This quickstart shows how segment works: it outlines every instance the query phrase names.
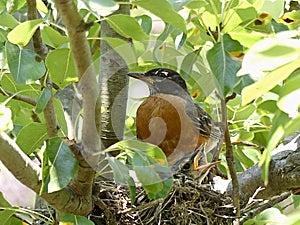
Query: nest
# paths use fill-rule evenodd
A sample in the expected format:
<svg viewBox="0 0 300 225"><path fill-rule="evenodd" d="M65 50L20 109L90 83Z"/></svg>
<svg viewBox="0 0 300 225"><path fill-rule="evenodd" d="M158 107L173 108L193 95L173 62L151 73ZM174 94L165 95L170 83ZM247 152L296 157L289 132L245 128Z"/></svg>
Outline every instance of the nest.
<svg viewBox="0 0 300 225"><path fill-rule="evenodd" d="M174 180L173 186L166 199L154 200L152 201L147 198L147 195L142 188L138 188L137 193L137 200L135 204L131 206L129 191L126 186L117 185L113 182L98 182L96 202L98 209L92 217L102 220L101 224L133 224L137 225L144 224L180 224L184 225L193 224L216 224L221 225L232 224L234 217L234 210L232 200L229 196L215 192L209 184L200 184L196 181L183 177L179 177Z"/></svg>

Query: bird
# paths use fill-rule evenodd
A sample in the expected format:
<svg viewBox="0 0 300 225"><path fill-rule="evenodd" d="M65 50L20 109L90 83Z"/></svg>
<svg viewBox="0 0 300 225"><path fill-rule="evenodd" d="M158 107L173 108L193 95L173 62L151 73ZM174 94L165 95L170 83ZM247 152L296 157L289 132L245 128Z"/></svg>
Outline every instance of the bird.
<svg viewBox="0 0 300 225"><path fill-rule="evenodd" d="M188 90L185 80L174 70L166 68L156 68L145 72L129 72L128 76L145 82L149 88L150 94L141 104L138 108L136 114L136 131L138 139L159 146L163 151L167 157L168 163L174 172L189 170L196 171L209 169L217 163L207 164L206 159L201 163L201 155L212 148L213 144L220 140L221 132L214 121L192 98Z"/></svg>

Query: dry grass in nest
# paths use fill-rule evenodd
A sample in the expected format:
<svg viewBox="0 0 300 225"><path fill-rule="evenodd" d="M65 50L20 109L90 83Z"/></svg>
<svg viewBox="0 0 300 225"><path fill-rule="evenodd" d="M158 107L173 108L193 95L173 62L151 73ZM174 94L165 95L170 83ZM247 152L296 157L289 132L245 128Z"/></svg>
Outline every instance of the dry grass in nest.
<svg viewBox="0 0 300 225"><path fill-rule="evenodd" d="M150 201L142 188L138 188L137 202L133 205L130 204L129 190L124 186L118 185L112 182L99 182L98 185L96 206L97 204L100 209L94 217L101 217L105 224L177 224L187 225L190 224L216 224L221 225L232 224L233 212L232 199L228 196L219 193L213 190L209 184L202 185L193 180L182 177L174 179L174 183L172 188L166 199Z"/></svg>

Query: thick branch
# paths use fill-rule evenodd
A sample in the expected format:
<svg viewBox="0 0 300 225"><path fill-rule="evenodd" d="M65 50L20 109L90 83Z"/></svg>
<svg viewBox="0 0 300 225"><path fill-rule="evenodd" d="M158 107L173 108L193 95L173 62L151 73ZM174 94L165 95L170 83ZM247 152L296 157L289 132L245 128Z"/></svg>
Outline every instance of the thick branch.
<svg viewBox="0 0 300 225"><path fill-rule="evenodd" d="M262 168L257 164L253 166L238 176L238 180L240 184L240 195L242 200L241 205L245 205L248 201L248 200L255 192L259 187L265 188L257 194L255 198L262 199L269 199L274 196L279 195L284 192L300 188L300 147L296 151L288 150L280 152L273 156L270 163L269 178L268 186L264 186L264 182L261 177L262 172ZM232 187L232 183L230 183L227 189L227 193L232 193L233 189Z"/></svg>
<svg viewBox="0 0 300 225"><path fill-rule="evenodd" d="M0 159L2 162L18 180L38 194L40 190L42 182L41 181L41 168L35 163L16 145L14 141L10 139L8 135L1 131L0 136ZM82 215L86 215L92 210L93 204L90 196L79 196L73 192L74 191L67 187L57 192L42 194L41 198L43 198L56 209L63 213L72 213Z"/></svg>
<svg viewBox="0 0 300 225"><path fill-rule="evenodd" d="M87 27L72 0L56 0L55 3L62 19L67 29L70 40L71 48L80 80L79 82L83 98L83 104L84 112L82 136L82 142L84 147L84 151L83 153L92 167L96 165L98 160L94 156L95 153L99 152L100 148L100 143L98 134L95 123L95 112L99 90L96 79L96 75L93 64L88 42L85 35L86 27Z"/></svg>

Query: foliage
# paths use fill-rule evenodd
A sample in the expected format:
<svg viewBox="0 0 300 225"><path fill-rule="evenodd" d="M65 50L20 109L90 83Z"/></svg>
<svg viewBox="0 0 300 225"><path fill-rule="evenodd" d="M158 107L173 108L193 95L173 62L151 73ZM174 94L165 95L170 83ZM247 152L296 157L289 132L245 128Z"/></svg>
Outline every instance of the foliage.
<svg viewBox="0 0 300 225"><path fill-rule="evenodd" d="M238 96L227 104L228 120L230 124L230 130L239 172L243 171L259 161L264 170L264 180L268 182L267 176L271 152L282 139L300 128L299 101L299 86L300 76L298 68L300 59L299 23L300 11L284 12L284 0L267 1L233 0L228 1L206 0L158 0L152 1L146 0L132 1L131 16L120 14L110 15L120 7L116 2L109 0L94 1L90 0L77 1L79 9L86 22L94 22L87 32L91 49L96 49L92 55L96 63L99 58L98 43L100 30L99 21L106 20L115 31L128 40L113 38L104 38L124 59L132 71L140 70L144 71L157 67L166 67L180 71L193 97L209 111L215 119L219 121L218 105L219 99L211 96L215 94L223 99L235 92ZM44 187L51 184L52 174L55 182L55 188L44 188L43 193L50 190L55 191L66 186L76 171L76 163L60 138L66 137L68 131L61 100L54 100L57 121L60 129L58 138L48 140L45 152L43 146L48 137L43 111L50 98L56 95L56 90L46 85L49 78L60 90L78 80L68 37L57 15L55 6L50 2L38 1L38 10L42 19L28 21L24 17L26 5L24 0L0 1L0 59L1 64L0 77L0 131L8 132L24 152L32 157L38 153L46 158L43 164L44 180ZM171 172L166 166L166 161L159 148L135 141L123 141L109 148L122 150L119 159L109 158L109 162L114 172L116 181L127 184L132 192L131 201L135 201L135 182L129 174L129 167L133 169L151 199L164 197L172 185L172 178L162 179ZM30 40L37 29L40 29L43 42L51 49L45 60L40 60L38 55L32 49ZM133 109L128 111L126 137L134 136L135 115L134 110L144 95L130 100ZM20 94L35 100L30 104L12 99L9 93ZM156 34L151 31L158 17L165 28ZM67 174L66 168L54 166L61 163L55 159L69 160L70 166ZM223 161L220 167L224 173L228 173L226 165ZM55 161L49 160L48 150L54 154ZM270 211L254 219L257 223L263 217ZM151 180L144 180L145 174L151 174ZM65 176L61 184L57 173ZM11 217L11 210L0 212L7 213L7 218ZM1 207L10 207L5 204L1 201ZM67 155L60 158L62 151ZM58 170L53 175L50 170ZM260 149L265 148L261 156Z"/></svg>

